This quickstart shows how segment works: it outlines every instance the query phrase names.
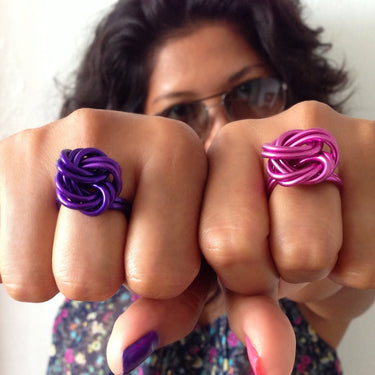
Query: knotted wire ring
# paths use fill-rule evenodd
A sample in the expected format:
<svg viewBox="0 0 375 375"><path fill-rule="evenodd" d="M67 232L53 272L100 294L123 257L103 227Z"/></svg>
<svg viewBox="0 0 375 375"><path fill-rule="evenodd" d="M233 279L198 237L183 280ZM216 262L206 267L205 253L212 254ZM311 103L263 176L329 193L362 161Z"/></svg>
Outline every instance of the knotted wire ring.
<svg viewBox="0 0 375 375"><path fill-rule="evenodd" d="M55 180L57 199L58 203L63 205L71 209L78 210L88 216L96 216L101 214L108 209L114 209L122 211L127 219L130 217L131 205L128 201L119 197L122 188L121 171L119 164L100 150L95 148L79 148L72 150L66 149L62 151L56 165L57 171Z"/></svg>
<svg viewBox="0 0 375 375"><path fill-rule="evenodd" d="M329 132L323 129L312 128L307 130L292 130L284 133L271 143L263 145L261 154L264 158L268 158L267 167L268 178L267 187L269 196L277 184L284 186L306 185L317 184L324 181L329 181L334 183L341 188L342 182L339 176L334 172L339 162L339 150L335 139ZM323 150L323 146L328 146L329 151Z"/></svg>

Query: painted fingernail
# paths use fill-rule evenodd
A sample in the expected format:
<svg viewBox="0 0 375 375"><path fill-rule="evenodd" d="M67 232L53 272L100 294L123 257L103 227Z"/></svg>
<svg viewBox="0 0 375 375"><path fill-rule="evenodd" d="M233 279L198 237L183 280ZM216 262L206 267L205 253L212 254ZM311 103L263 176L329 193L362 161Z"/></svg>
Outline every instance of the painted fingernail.
<svg viewBox="0 0 375 375"><path fill-rule="evenodd" d="M151 331L144 336L139 339L124 350L122 359L123 363L123 375L127 374L138 366L149 356L158 348L159 342L159 336L155 331Z"/></svg>
<svg viewBox="0 0 375 375"><path fill-rule="evenodd" d="M248 357L253 371L254 375L264 375L264 374L261 368L261 364L260 357L258 353L252 344L249 338L246 335L246 344Z"/></svg>

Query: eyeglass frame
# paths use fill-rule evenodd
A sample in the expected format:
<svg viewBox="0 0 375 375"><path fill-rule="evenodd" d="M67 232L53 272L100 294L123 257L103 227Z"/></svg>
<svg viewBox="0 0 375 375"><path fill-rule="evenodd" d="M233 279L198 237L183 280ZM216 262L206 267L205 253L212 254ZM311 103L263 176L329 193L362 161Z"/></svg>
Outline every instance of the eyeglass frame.
<svg viewBox="0 0 375 375"><path fill-rule="evenodd" d="M155 114L155 116L160 116L168 118L173 118L163 114L165 113L173 108L173 107L181 105L193 105L196 103L201 103L203 106L209 120L208 110L213 107L218 106L223 106L226 114L231 121L236 121L231 117L233 117L229 112L225 103L225 98L237 88L242 85L255 80L271 78L277 80L280 85L280 90L283 94L283 98L284 102L281 108L279 113L285 109L287 97L286 93L288 88L287 84L283 81L276 77L270 76L272 77L259 77L250 79L242 82L236 85L229 90L225 91L205 97L191 101L179 103L170 106L164 110ZM205 105L204 101L215 98L220 97L221 98L220 102L210 105ZM208 122L206 125L210 124ZM251 119L251 117L248 118Z"/></svg>

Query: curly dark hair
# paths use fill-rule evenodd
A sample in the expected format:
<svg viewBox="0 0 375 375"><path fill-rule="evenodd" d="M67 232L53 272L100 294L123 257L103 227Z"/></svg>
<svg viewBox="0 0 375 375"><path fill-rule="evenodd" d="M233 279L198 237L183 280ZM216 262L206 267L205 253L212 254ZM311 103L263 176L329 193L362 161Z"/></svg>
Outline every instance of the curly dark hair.
<svg viewBox="0 0 375 375"><path fill-rule="evenodd" d="M213 21L226 21L232 23L259 54L265 57L273 70L288 86L287 106L306 100L316 100L329 104L338 111L342 110L342 102L335 100L335 95L348 85L348 76L343 67L334 66L324 55L332 46L319 40L322 28L315 29L309 28L302 19L302 7L298 0L119 0L110 12L97 27L95 37L88 49L77 73L74 85L66 97L61 112L62 117L81 107L119 110L129 112L142 113L147 93L150 73L150 57L153 51L169 37L184 31L200 22Z"/></svg>

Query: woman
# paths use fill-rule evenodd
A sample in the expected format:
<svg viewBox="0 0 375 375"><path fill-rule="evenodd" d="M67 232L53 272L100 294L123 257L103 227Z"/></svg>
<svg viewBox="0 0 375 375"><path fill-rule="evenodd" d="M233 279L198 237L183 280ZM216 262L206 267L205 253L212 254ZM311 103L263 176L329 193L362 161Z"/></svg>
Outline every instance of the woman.
<svg viewBox="0 0 375 375"><path fill-rule="evenodd" d="M264 1L172 1L144 2L121 0L99 28L81 68L73 95L66 100L63 115L81 107L102 108L164 116L184 121L198 133L207 153L209 172L206 183L206 162L195 137L185 126L162 120L116 114L81 111L35 134L32 150L42 141L46 148L45 160L64 147L95 146L113 151L114 158L133 171L124 188L124 196L134 202L127 235L125 219L110 211L94 222L61 207L55 232L57 213L46 208L43 220L50 219L46 237L53 243L53 273L48 272L50 247L44 249L46 260L43 271L49 278L49 288L20 296L13 290L8 268L2 265L1 275L13 295L21 299L45 299L58 289L71 299L96 300L108 298L125 279L130 289L142 296L117 321L108 350L109 362L114 373L129 372L154 349L183 338L199 324L187 338L155 353L137 373L249 373L248 353L254 373L288 374L294 361L293 338L290 326L277 306L278 297L289 297L280 303L297 336L296 373L340 373L334 348L341 338L350 319L359 314L372 302L372 295L344 287L373 287L368 271L353 257L352 244L360 247L368 262L372 255L369 244L359 246L352 218L358 216L345 198L348 191L343 190L344 229L349 229L342 246L340 194L332 183L306 188L277 189L273 192L268 205L264 193L258 195L257 187L263 178L258 157L259 141L271 141L290 127L330 126L345 156L345 138L361 145L347 121L327 108L313 103L300 105L271 120L246 121L223 127L230 121L271 116L302 100L315 99L339 108L332 97L346 82L345 73L330 66L319 54L324 46L318 42L318 34L301 23L296 5L289 1L273 3ZM54 343L56 354L50 361L49 373L107 373L103 349L114 321L135 297L122 288L113 298L101 303L65 302L56 321ZM209 267L203 264L199 273L200 255L194 232L201 214L199 233L200 247L207 261L220 278L221 292ZM111 250L126 242L125 276L121 252ZM340 166L346 188L355 179ZM372 179L368 177L359 193L371 191ZM349 298L353 303L343 311L336 306ZM359 124L360 133L370 134L368 124ZM167 241L158 235L166 231L174 234ZM347 171L359 170L346 159ZM49 165L39 177L44 178L51 173ZM360 268L362 277L352 277L356 267ZM9 250L4 265L13 264ZM304 215L299 215L300 201L304 202ZM374 223L367 220L363 228L370 228ZM201 209L202 190L207 183ZM225 311L235 335L229 329ZM251 105L244 105L244 96ZM52 145L57 136L63 137Z"/></svg>

